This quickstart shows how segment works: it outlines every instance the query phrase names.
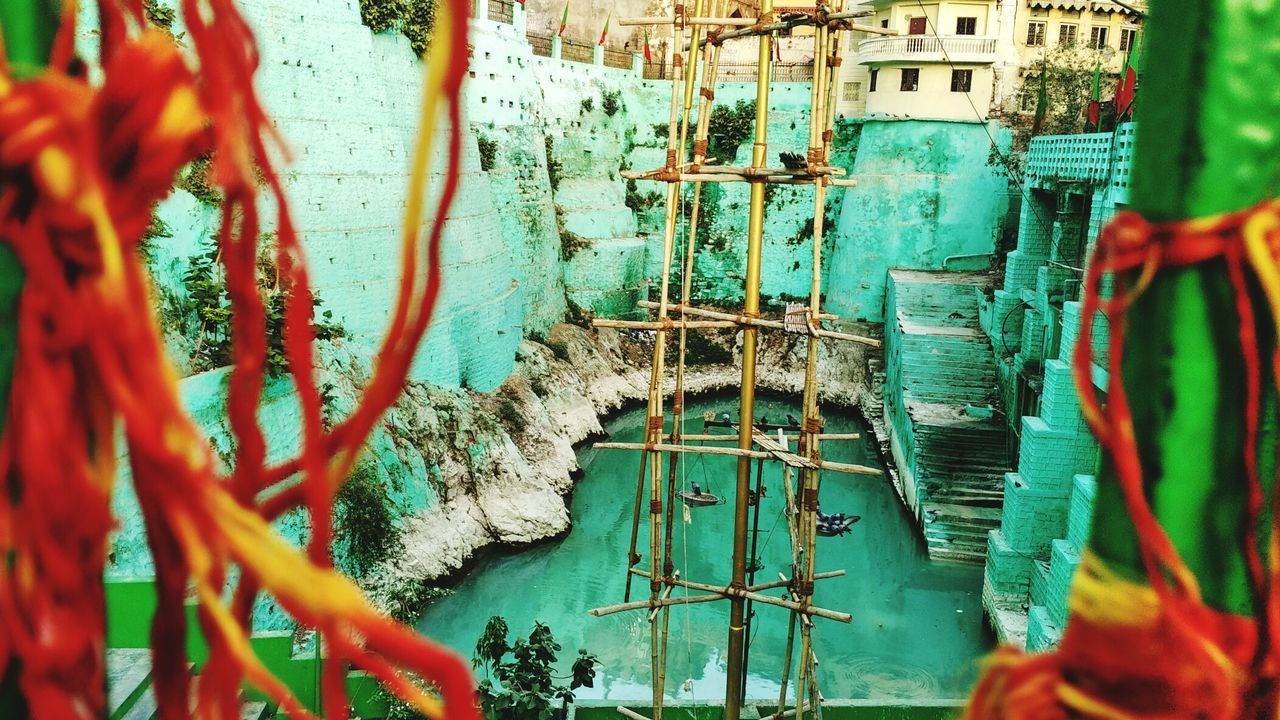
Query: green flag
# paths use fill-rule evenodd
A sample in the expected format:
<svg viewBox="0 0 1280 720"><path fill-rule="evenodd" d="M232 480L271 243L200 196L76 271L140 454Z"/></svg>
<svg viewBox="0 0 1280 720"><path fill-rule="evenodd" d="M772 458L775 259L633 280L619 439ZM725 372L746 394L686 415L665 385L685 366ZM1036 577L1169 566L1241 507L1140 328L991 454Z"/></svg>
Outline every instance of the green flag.
<svg viewBox="0 0 1280 720"><path fill-rule="evenodd" d="M1047 64L1042 63L1037 96L1037 101L1032 131L1033 136L1042 132L1044 122L1047 115L1048 107L1047 76Z"/></svg>
<svg viewBox="0 0 1280 720"><path fill-rule="evenodd" d="M1091 130L1096 131L1100 129L1101 111L1101 61L1099 60L1096 66L1092 89L1091 99L1088 109L1088 124L1085 130Z"/></svg>

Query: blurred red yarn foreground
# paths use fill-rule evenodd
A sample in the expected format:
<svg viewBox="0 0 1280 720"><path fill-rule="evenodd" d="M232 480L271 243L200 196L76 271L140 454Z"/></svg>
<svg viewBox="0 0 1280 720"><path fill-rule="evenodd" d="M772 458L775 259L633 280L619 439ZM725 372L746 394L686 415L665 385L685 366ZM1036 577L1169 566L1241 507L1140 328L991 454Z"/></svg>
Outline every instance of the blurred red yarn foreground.
<svg viewBox="0 0 1280 720"><path fill-rule="evenodd" d="M460 84L467 65L467 2L444 2L425 67L423 115L402 239L402 274L399 296L370 382L353 414L327 432L313 374L312 300L305 262L271 158L283 153L251 85L258 58L250 31L230 0L182 0L181 10L193 53L147 25L141 0L100 2L102 84L89 84L73 58L74 4L69 2L48 72L22 82L0 64L0 238L17 253L25 273L11 402L0 451L0 630L0 677L14 668L32 719L104 717L104 569L117 431L122 430L156 568L159 601L154 629L154 682L163 718L237 718L242 683L261 689L293 717L313 717L253 654L248 641L250 610L259 591L270 594L301 623L317 630L325 657L321 694L326 718L346 718L345 676L350 667L368 671L429 717L478 718L469 671L460 658L373 610L351 583L331 568L332 499L375 423L399 394L438 295L440 232L457 184ZM227 409L237 448L233 472L222 476L209 445L181 406L175 372L165 358L146 275L135 252L155 202L168 194L178 169L208 151L215 160L211 179L225 197L218 240L233 309L234 360ZM299 394L304 432L298 457L281 466L269 467L255 409L264 382L265 310L254 277L260 231L258 193L267 193L278 208L276 262L289 299L285 311L286 357ZM437 208L424 220L421 194L437 118L447 118L448 172ZM191 587L199 601L199 628L211 649L195 682L187 674L184 601ZM312 531L305 554L272 532L270 520L297 506L309 513ZM234 593L223 593L234 568Z"/></svg>

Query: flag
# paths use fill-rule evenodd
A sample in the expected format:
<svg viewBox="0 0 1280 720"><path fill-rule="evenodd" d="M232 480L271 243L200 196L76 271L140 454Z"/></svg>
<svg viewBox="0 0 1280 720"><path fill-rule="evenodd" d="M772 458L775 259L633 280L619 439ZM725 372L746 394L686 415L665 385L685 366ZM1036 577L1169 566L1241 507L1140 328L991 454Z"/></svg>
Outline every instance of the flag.
<svg viewBox="0 0 1280 720"><path fill-rule="evenodd" d="M568 12L569 7L567 2L563 10L561 22L559 29L557 33L557 37L561 37L563 34L567 26Z"/></svg>
<svg viewBox="0 0 1280 720"><path fill-rule="evenodd" d="M1039 134L1043 128L1044 121L1047 115L1048 105L1047 78L1047 65L1042 64L1034 120L1032 130L1032 135Z"/></svg>
<svg viewBox="0 0 1280 720"><path fill-rule="evenodd" d="M601 35L599 39L598 45L604 46L607 35L611 18L611 13L607 17L606 22Z"/></svg>
<svg viewBox="0 0 1280 720"><path fill-rule="evenodd" d="M780 39L774 36L773 42L775 50L775 56L776 62L782 63L781 48Z"/></svg>
<svg viewBox="0 0 1280 720"><path fill-rule="evenodd" d="M644 33L644 45L643 49L644 59L646 63L652 62L652 60L648 34L646 29Z"/></svg>
<svg viewBox="0 0 1280 720"><path fill-rule="evenodd" d="M1101 110L1101 64L1099 60L1096 66L1094 79L1093 83L1091 100L1088 107L1088 116L1086 129L1091 129L1094 131L1100 130Z"/></svg>
<svg viewBox="0 0 1280 720"><path fill-rule="evenodd" d="M1123 69L1120 76L1115 93L1115 103L1118 122L1130 114L1135 100L1137 75L1136 70L1132 62L1134 56L1137 51L1137 47L1130 47L1129 52L1126 56Z"/></svg>
<svg viewBox="0 0 1280 720"><path fill-rule="evenodd" d="M526 2L526 0L518 0L518 4L520 5L522 9L525 8Z"/></svg>

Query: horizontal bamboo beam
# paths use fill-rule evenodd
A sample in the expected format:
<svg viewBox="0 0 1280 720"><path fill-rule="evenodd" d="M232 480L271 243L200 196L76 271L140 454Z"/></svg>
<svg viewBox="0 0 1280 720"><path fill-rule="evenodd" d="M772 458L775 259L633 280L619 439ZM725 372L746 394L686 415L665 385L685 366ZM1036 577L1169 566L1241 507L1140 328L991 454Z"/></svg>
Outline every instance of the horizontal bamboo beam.
<svg viewBox="0 0 1280 720"><path fill-rule="evenodd" d="M767 459L773 457L769 452L745 450L737 448L726 448L702 446L693 446L662 444L647 445L643 443L601 442L591 446L597 449L638 450L661 452L696 454L721 455L762 459Z"/></svg>
<svg viewBox="0 0 1280 720"><path fill-rule="evenodd" d="M719 587L714 585L683 580L677 580L675 584L691 589L723 594L727 597L737 597L749 599L755 602L786 608L798 613L805 614L845 623L852 623L852 615L814 606L804 606L798 603L760 594L755 591L744 588L734 588L730 586ZM631 573L644 577L648 577L648 573L632 568ZM770 583L770 587L780 587L780 585ZM819 578L815 574L815 580Z"/></svg>
<svg viewBox="0 0 1280 720"><path fill-rule="evenodd" d="M618 706L614 709L620 714L630 720L649 720L651 719L622 706Z"/></svg>
<svg viewBox="0 0 1280 720"><path fill-rule="evenodd" d="M823 461L820 464L823 470L833 471L839 473L861 475L879 476L883 474L881 470L877 468L852 464Z"/></svg>
<svg viewBox="0 0 1280 720"><path fill-rule="evenodd" d="M732 321L741 325L751 325L774 329L786 329L783 321L770 320L762 318L755 318L679 304L668 304L668 312L705 317L712 319ZM878 347L882 344L877 340L856 335L826 330L814 327L812 331L816 336L862 343L874 347ZM640 301L637 306L648 309L658 309L658 304L650 301Z"/></svg>
<svg viewBox="0 0 1280 720"><path fill-rule="evenodd" d="M659 601L666 601L670 599L671 594L675 587L675 585L671 583L668 583ZM655 605L649 614L648 621L653 624L661 606ZM673 578L678 580L680 573L679 569L674 572Z"/></svg>
<svg viewBox="0 0 1280 720"><path fill-rule="evenodd" d="M737 178L759 179L763 178L769 181L779 181L785 179L802 179L810 182L815 176L826 177L842 176L847 173L841 168L826 166L816 167L812 173L805 169L795 169L783 168L701 165L698 173L681 173L681 175L692 175L730 179L722 181L737 181ZM658 177L666 172L666 167L642 171L624 170L619 174L626 179L663 181ZM704 180L704 182L714 182L717 180Z"/></svg>
<svg viewBox="0 0 1280 720"><path fill-rule="evenodd" d="M675 584L669 582L664 597L656 601L648 600L640 600L592 609L587 613L594 617L602 617L626 611L652 608L650 615L651 622L656 611L662 607L689 604L697 604L727 599L726 595L716 590L712 594L670 598L669 595ZM749 592L755 592L782 587L790 583L786 576L779 572L780 581L754 585L747 588ZM844 570L838 570L814 575L815 581L846 575ZM648 572L636 570L635 574L648 578ZM804 622L812 622L805 615Z"/></svg>
<svg viewBox="0 0 1280 720"><path fill-rule="evenodd" d="M667 323L652 321L631 321L607 319L596 319L592 321L594 327L622 329L655 330L671 329L683 327L689 329L708 329L737 327L736 323L728 321L719 321L713 320L707 321L673 320Z"/></svg>
<svg viewBox="0 0 1280 720"><path fill-rule="evenodd" d="M678 439L688 442L738 442L737 436L724 434L719 435L705 434L697 434L695 435L683 435ZM819 441L845 441L861 439L861 435L857 433L826 433L817 435ZM788 441L796 441L800 440L800 435L784 435ZM675 439L671 434L663 435L663 440Z"/></svg>

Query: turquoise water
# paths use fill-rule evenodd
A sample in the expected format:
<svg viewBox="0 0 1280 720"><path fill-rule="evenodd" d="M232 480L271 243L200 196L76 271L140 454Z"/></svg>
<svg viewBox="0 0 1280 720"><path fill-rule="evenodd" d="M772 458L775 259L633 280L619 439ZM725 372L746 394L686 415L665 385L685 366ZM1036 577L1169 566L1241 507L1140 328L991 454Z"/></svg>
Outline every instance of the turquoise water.
<svg viewBox="0 0 1280 720"><path fill-rule="evenodd" d="M816 605L853 614L852 625L816 619L814 633L821 691L828 698L911 699L964 697L975 675L976 660L991 647L980 608L982 569L929 562L894 491L883 478L826 473L821 492L823 510L861 515L848 536L818 539L817 571L846 569L846 576L817 582ZM488 617L502 614L514 632L527 633L535 619L549 625L564 648L561 658L569 660L584 646L602 660L595 688L581 690L579 697L624 701L649 699L650 668L647 612L637 611L597 618L587 615L589 609L622 602L639 452L583 449L578 454L584 473L572 500L573 531L564 539L519 552L485 557L457 584L455 593L432 604L418 627L469 657ZM698 701L723 698L725 681L723 654L727 636L728 602L672 607L667 692L671 698ZM675 561L682 577L700 582L727 584L731 565L732 506L693 509L675 531ZM757 604L751 642L748 696L775 700L787 631L787 610ZM779 464L765 463L766 494L760 513L759 555L765 567L757 575L757 583L774 580L791 566ZM684 482L694 481L725 498L732 494L736 458L686 455L680 469ZM874 451L865 440L823 444L824 459L876 466ZM614 441L639 441L645 413L640 410L621 415L606 427ZM693 403L687 413L686 433L701 433L703 410L737 412L734 400ZM764 400L756 414L779 420L795 406ZM828 416L827 432L866 432L851 419ZM647 580L638 577L632 584L632 600L648 596ZM639 547L647 553L647 517L642 520Z"/></svg>

